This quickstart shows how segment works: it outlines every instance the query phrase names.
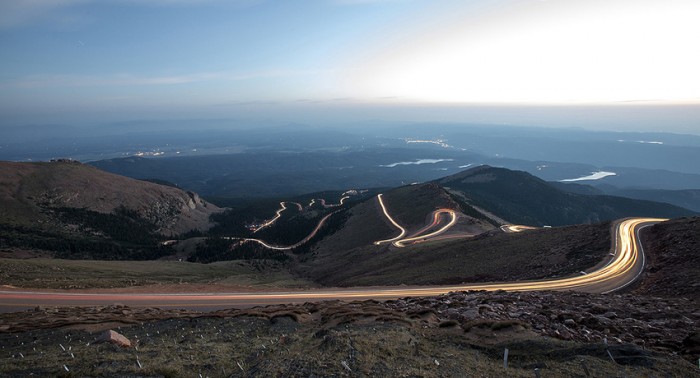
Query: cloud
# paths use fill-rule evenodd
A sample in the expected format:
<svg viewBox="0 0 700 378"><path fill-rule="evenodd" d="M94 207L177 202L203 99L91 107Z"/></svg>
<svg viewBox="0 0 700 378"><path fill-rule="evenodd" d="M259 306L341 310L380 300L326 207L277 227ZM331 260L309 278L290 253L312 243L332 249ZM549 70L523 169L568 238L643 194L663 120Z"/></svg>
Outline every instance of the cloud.
<svg viewBox="0 0 700 378"><path fill-rule="evenodd" d="M81 4L89 2L89 0L11 0L0 2L0 29L6 29L22 25L43 19L51 18L65 9Z"/></svg>
<svg viewBox="0 0 700 378"><path fill-rule="evenodd" d="M240 81L271 78L293 77L319 74L332 71L306 70L268 70L262 71L242 73L222 72L207 72L177 75L140 76L131 74L115 74L98 76L76 75L33 75L14 81L4 83L3 87L25 88L29 89L34 88L59 87L137 86L177 85L217 80L222 81Z"/></svg>
<svg viewBox="0 0 700 378"><path fill-rule="evenodd" d="M384 3L390 3L403 2L412 1L410 0L331 0L333 4L346 5L361 5L365 4Z"/></svg>
<svg viewBox="0 0 700 378"><path fill-rule="evenodd" d="M258 4L266 0L98 0L0 0L0 30L12 28L34 23L68 20L78 17L74 10L81 6L102 3L146 7L179 6L198 6L208 4L219 3L237 7L246 7Z"/></svg>

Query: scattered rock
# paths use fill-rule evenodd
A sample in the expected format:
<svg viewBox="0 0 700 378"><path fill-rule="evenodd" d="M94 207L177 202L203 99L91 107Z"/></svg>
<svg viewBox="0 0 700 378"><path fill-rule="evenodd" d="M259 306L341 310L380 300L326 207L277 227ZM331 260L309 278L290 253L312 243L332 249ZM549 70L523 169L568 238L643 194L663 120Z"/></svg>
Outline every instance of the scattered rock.
<svg viewBox="0 0 700 378"><path fill-rule="evenodd" d="M107 330L98 338L97 342L109 342L118 345L118 346L128 348L132 346L131 341L124 336L113 330Z"/></svg>
<svg viewBox="0 0 700 378"><path fill-rule="evenodd" d="M696 330L686 337L683 341L683 346L687 354L700 355L700 331Z"/></svg>

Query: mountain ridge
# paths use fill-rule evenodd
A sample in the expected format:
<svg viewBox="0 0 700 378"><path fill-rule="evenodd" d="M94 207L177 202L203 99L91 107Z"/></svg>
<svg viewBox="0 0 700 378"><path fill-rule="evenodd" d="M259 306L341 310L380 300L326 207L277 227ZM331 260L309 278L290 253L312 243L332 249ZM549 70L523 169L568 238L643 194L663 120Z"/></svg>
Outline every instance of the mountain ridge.
<svg viewBox="0 0 700 378"><path fill-rule="evenodd" d="M693 211L669 204L604 195L589 195L567 192L552 184L523 171L517 171L483 165L432 181L442 186L462 194L470 203L512 223L539 226L549 225L554 226L587 223L594 223L632 216L650 216L668 218L695 215Z"/></svg>
<svg viewBox="0 0 700 378"><path fill-rule="evenodd" d="M218 207L203 200L195 193L171 187L115 175L75 161L58 160L60 161L32 163L0 162L0 202L5 210L0 218L2 221L36 226L52 220L47 211L64 208L77 209L103 214L114 213L118 208L134 212L157 227L160 234L167 235L175 235L195 229L206 230L212 225L209 221L210 214L220 211Z"/></svg>

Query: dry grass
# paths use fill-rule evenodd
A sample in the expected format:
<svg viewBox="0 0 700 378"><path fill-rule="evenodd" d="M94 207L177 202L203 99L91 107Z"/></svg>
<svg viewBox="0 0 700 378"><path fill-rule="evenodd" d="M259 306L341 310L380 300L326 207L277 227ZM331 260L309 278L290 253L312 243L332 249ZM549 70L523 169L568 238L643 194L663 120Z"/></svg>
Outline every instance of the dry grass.
<svg viewBox="0 0 700 378"><path fill-rule="evenodd" d="M389 377L412 376L436 377L469 376L498 377L534 377L534 368L539 368L543 377L585 377L582 362L593 376L619 377L650 376L688 377L696 373L695 367L675 356L650 353L643 364L619 365L611 361L601 347L537 337L518 342L493 345L481 345L447 327L412 325L395 315L396 319L387 317L371 322L354 322L333 326L316 322L299 323L288 317L273 317L272 321L259 317L176 319L151 322L117 329L136 344L138 348L120 348L110 344L93 344L98 334L75 330L47 330L1 335L0 374L7 377L17 377L32 374L40 376L106 376L177 377L207 376L211 377L324 376L378 376ZM510 348L509 369L503 369L502 354L505 347Z"/></svg>
<svg viewBox="0 0 700 378"><path fill-rule="evenodd" d="M144 261L140 262L124 261L67 260L49 259L0 259L0 285L33 288L112 288L151 285L196 284L216 284L234 286L295 287L316 286L309 282L291 275L282 263L267 261L230 261L205 264L171 261Z"/></svg>
<svg viewBox="0 0 700 378"><path fill-rule="evenodd" d="M516 234L504 234L499 231L485 234L475 238L419 244L399 249L387 246L368 246L346 250L333 248L321 242L314 259L297 268L301 274L324 285L333 286L456 284L467 282L506 281L544 278L574 274L594 266L607 257L611 247L611 237L609 224L594 224L537 230Z"/></svg>

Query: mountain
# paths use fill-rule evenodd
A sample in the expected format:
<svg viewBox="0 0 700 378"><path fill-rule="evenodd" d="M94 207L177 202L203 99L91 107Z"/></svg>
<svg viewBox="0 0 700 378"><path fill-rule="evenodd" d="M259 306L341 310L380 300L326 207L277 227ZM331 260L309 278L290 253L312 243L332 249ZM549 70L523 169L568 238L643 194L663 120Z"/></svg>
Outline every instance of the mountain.
<svg viewBox="0 0 700 378"><path fill-rule="evenodd" d="M167 252L158 248L161 239L193 230L207 230L212 226L208 217L222 209L201 199L197 194L176 188L114 175L75 161L60 160L51 162L33 163L0 162L0 205L3 210L0 214L0 246L12 251L53 251L55 256L68 258L133 259L146 259L161 256Z"/></svg>
<svg viewBox="0 0 700 378"><path fill-rule="evenodd" d="M554 181L547 181L550 185L562 191L576 194L591 195L602 195L606 193L600 188L584 184L573 183Z"/></svg>
<svg viewBox="0 0 700 378"><path fill-rule="evenodd" d="M604 195L586 195L566 192L526 172L516 171L484 165L433 181L463 198L471 205L485 210L510 223L538 226L549 225L553 226L600 222L629 216L648 216L669 218L694 215L692 211L669 204Z"/></svg>
<svg viewBox="0 0 700 378"><path fill-rule="evenodd" d="M424 268L449 263L455 266L463 264L463 257L447 253L444 259L427 252L423 253L421 264L413 264L416 260L417 254L414 247L397 250L388 243L376 246L374 242L398 236L399 232L387 219L383 212L376 195L348 209L343 222L335 231L325 237L300 256L299 263L293 268L300 275L328 286L341 286L427 282L441 282L445 273L429 274ZM489 219L466 204L461 204L440 186L433 183L426 183L400 187L384 191L382 195L383 202L394 221L406 229L406 236L410 236L422 229L431 221L433 211L444 208L456 210L459 214L457 222L451 231L465 235L477 235L497 229ZM419 269L417 276L402 276L401 272L405 271L411 267Z"/></svg>
<svg viewBox="0 0 700 378"><path fill-rule="evenodd" d="M670 204L697 212L700 212L700 189L673 190L653 189L633 189L629 188L625 189L605 184L594 186L582 184L550 181L549 184L563 191L577 194L596 195L609 195L644 200L666 203Z"/></svg>
<svg viewBox="0 0 700 378"><path fill-rule="evenodd" d="M694 213L688 210L666 204L611 196L576 194L557 189L564 184L551 184L524 172L486 166L480 166L445 178L421 184L408 185L383 192L383 203L394 220L411 234L430 222L430 215L435 209L446 208L458 211L458 223L449 233L459 238L446 238L426 243L419 241L400 249L387 244L375 245L374 241L389 239L398 235L399 231L388 222L376 197L365 201L348 210L345 221L302 255L293 269L298 275L327 286L447 284L467 282L522 280L570 275L594 266L607 256L611 247L610 220L633 216L676 217ZM502 232L495 226L501 223L564 226L512 234Z"/></svg>
<svg viewBox="0 0 700 378"><path fill-rule="evenodd" d="M42 209L61 208L82 209L106 214L111 213L120 208L133 211L158 227L158 232L167 235L183 233L194 229L207 230L210 226L209 215L221 209L201 199L197 194L172 187L115 175L75 161L55 161L47 163L24 163L0 162L0 201L4 209L10 209L2 214L2 218L26 219L27 217L41 219Z"/></svg>

